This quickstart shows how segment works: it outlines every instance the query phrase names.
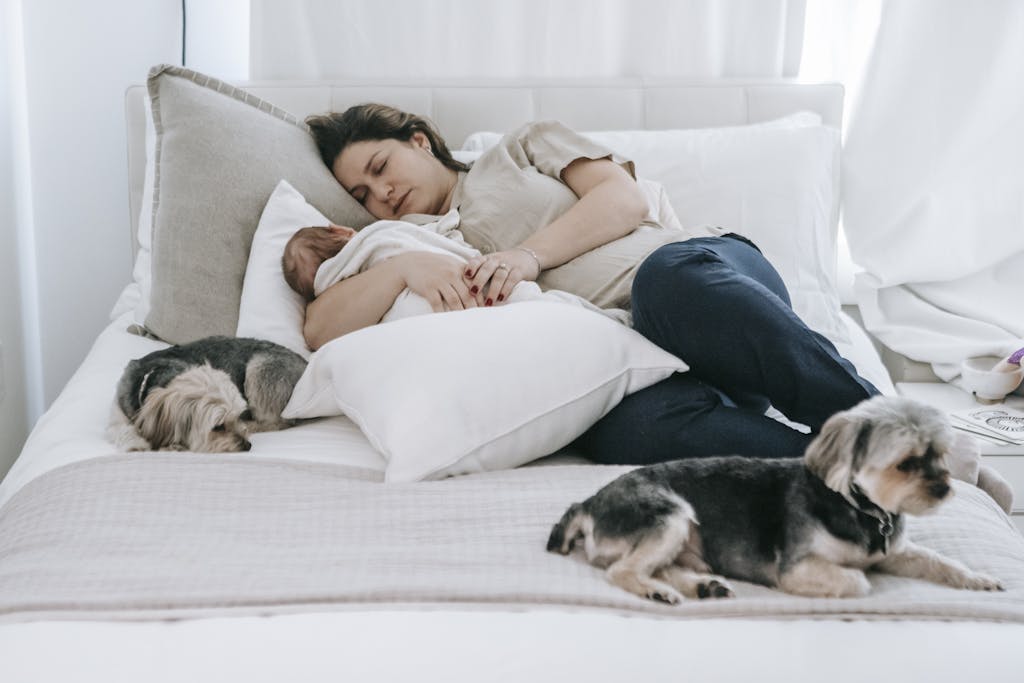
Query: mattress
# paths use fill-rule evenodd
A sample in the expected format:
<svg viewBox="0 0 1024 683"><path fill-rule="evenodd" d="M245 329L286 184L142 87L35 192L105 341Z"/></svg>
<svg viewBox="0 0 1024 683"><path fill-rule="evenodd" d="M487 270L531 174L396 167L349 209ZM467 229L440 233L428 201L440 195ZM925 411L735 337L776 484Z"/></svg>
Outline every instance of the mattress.
<svg viewBox="0 0 1024 683"><path fill-rule="evenodd" d="M826 671L830 681L859 680L885 672L884 679L928 677L938 682L985 674L1004 681L1018 676L1020 659L1014 650L1024 633L1024 625L982 618L943 619L942 613L898 620L849 614L765 618L740 612L730 617L683 618L666 612L536 603L409 602L368 600L283 610L255 609L191 615L187 613L111 618L57 616L9 619L0 625L0 657L5 680L239 680L320 680L345 675L357 680L608 680L641 675L659 680L685 676L699 680L788 680L817 677ZM111 456L104 430L115 384L125 363L163 345L125 332L131 314L118 312L58 399L33 431L21 456L0 486L0 509L29 484ZM385 463L351 421L337 416L280 432L254 435L252 452L239 457L344 469L361 481L381 480ZM885 393L893 389L867 337L849 319L851 342L839 350ZM537 465L566 466L584 462L573 453L559 453ZM1006 523L1008 539L1017 543L1012 526L992 504L992 523Z"/></svg>

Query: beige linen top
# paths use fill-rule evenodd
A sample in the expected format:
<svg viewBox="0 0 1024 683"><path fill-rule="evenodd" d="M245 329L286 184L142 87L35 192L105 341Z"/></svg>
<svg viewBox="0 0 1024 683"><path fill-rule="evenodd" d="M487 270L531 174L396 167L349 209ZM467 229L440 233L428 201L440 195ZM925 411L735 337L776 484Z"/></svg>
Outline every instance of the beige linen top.
<svg viewBox="0 0 1024 683"><path fill-rule="evenodd" d="M461 218L460 230L467 242L486 253L515 247L560 216L578 201L578 197L561 179L561 172L574 160L611 158L636 178L633 162L620 156L556 121L541 121L527 124L504 136L498 144L482 154L467 173L461 173L450 206L457 208ZM710 228L683 230L660 184L640 179L638 183L648 202L648 214L640 226L630 234L587 252L558 267L544 271L536 282L544 289L558 289L578 295L600 307L630 309L630 292L635 271L647 255L662 245L701 235L722 234Z"/></svg>

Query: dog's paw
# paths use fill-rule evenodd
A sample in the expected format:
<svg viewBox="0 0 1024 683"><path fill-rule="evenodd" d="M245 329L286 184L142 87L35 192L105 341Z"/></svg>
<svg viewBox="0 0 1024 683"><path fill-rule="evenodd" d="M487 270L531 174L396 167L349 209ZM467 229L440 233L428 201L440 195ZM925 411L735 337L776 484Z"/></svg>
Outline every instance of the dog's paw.
<svg viewBox="0 0 1024 683"><path fill-rule="evenodd" d="M965 574L961 583L956 587L964 589L983 591L1004 591L1005 589L998 579L982 573L974 573Z"/></svg>
<svg viewBox="0 0 1024 683"><path fill-rule="evenodd" d="M870 582L862 571L856 570L849 570L835 586L835 590L834 594L828 597L848 598L863 597L869 594L871 590L871 586Z"/></svg>
<svg viewBox="0 0 1024 683"><path fill-rule="evenodd" d="M647 598L657 602L660 602L671 605L676 605L681 603L684 599L682 595L676 591L668 587L651 589L646 595Z"/></svg>
<svg viewBox="0 0 1024 683"><path fill-rule="evenodd" d="M151 444L137 432L135 428L130 424L126 423L123 425L119 425L108 428L107 433L108 440L112 442L118 450L125 452L136 452L153 450Z"/></svg>
<svg viewBox="0 0 1024 683"><path fill-rule="evenodd" d="M862 570L821 563L804 563L797 565L797 568L782 576L778 587L789 593L814 598L851 598L867 596L872 586Z"/></svg>
<svg viewBox="0 0 1024 683"><path fill-rule="evenodd" d="M697 583L697 596L700 599L715 598L726 598L735 597L735 592L727 581L721 577L708 577L708 580Z"/></svg>

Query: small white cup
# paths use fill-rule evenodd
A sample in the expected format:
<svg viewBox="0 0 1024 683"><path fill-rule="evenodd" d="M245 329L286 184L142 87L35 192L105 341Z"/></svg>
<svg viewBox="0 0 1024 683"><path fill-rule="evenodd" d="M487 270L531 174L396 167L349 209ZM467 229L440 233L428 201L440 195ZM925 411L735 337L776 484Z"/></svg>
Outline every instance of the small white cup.
<svg viewBox="0 0 1024 683"><path fill-rule="evenodd" d="M997 357L977 357L968 359L962 362L961 369L964 385L980 402L991 403L1000 401L1019 386L1024 378L1024 368L1019 368L1015 370L998 372L992 370L993 366L1002 359Z"/></svg>

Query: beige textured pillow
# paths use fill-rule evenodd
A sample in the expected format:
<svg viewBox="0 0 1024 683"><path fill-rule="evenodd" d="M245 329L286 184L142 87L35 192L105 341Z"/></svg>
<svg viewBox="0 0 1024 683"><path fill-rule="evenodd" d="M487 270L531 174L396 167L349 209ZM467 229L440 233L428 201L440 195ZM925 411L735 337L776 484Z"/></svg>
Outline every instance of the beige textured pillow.
<svg viewBox="0 0 1024 683"><path fill-rule="evenodd" d="M150 71L148 86L157 139L153 221L152 304L145 325L152 334L171 343L184 343L212 334L233 335L236 329L243 280L252 239L266 202L280 180L285 179L332 222L360 229L374 220L335 180L322 161L306 125L298 118L234 86L184 68L161 64Z"/></svg>

